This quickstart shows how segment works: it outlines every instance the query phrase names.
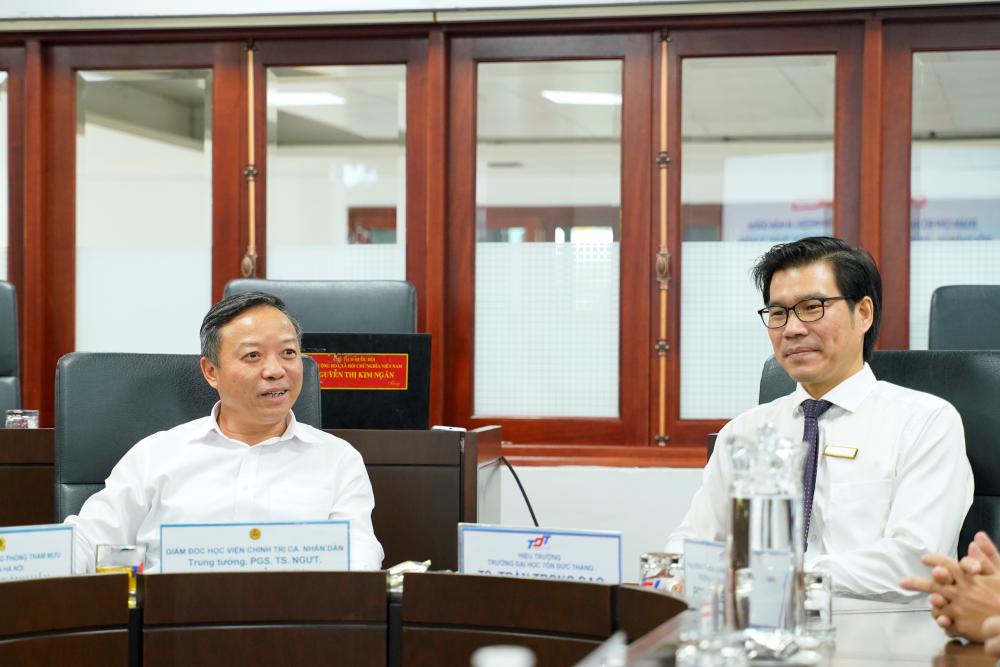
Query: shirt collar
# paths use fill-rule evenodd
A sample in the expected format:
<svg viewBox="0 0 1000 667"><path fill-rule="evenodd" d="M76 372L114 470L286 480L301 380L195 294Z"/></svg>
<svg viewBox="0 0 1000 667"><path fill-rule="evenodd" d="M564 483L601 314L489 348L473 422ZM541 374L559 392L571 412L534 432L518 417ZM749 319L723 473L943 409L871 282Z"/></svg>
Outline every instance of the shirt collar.
<svg viewBox="0 0 1000 667"><path fill-rule="evenodd" d="M867 396L878 383L869 365L865 363L862 369L846 379L820 397L849 412L855 412ZM801 413L801 401L812 398L799 382L792 396L794 397L796 414Z"/></svg>
<svg viewBox="0 0 1000 667"><path fill-rule="evenodd" d="M295 438L309 442L317 442L318 440L313 431L297 421L293 411L289 411L289 423L284 432L279 436L265 440L254 446L270 445L290 440ZM209 416L198 427L194 434L194 438L203 438L214 432L219 436L231 442L241 442L224 435L218 423L218 417L221 406L221 401L217 401L214 405Z"/></svg>

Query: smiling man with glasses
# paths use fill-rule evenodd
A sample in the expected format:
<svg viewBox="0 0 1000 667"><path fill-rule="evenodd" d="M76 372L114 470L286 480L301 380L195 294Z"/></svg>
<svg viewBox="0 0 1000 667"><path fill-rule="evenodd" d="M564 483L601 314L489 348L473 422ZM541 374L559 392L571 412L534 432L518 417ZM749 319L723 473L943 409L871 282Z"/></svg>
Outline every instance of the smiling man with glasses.
<svg viewBox="0 0 1000 667"><path fill-rule="evenodd" d="M752 409L729 422L718 435L720 444L733 436L753 437L762 424L771 423L784 437L801 438L809 445L803 478L803 522L806 569L822 569L832 574L836 593L890 600L915 595L898 587L903 576L922 570L921 555L927 552L955 553L961 524L972 501L973 481L965 450L963 426L956 410L941 398L877 380L868 365L877 339L882 305L881 278L870 254L833 237L814 237L772 247L758 262L751 272L766 305L757 312L766 327L777 361L798 384L793 393ZM702 483L683 522L668 540L667 551L680 551L685 538L725 540L729 465L720 446L706 465Z"/></svg>

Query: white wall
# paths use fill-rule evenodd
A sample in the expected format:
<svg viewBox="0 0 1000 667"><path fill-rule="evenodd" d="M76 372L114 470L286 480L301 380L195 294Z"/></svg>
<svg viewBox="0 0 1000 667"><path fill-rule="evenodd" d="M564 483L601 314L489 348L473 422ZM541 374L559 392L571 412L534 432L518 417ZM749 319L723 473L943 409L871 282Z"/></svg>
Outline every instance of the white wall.
<svg viewBox="0 0 1000 667"><path fill-rule="evenodd" d="M623 577L625 581L637 581L639 554L649 551L661 551L671 530L678 525L686 512L691 499L701 482L702 469L654 468L564 467L515 467L541 526L549 528L610 530L621 531L622 537ZM507 526L530 527L532 522L516 483L507 469L503 467L500 480L500 523Z"/></svg>

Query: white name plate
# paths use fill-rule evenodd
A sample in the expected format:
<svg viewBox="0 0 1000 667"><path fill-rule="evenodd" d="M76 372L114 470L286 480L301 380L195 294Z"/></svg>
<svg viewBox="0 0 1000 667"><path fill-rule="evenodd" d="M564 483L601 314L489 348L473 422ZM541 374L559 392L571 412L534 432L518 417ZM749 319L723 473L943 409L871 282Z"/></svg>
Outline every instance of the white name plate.
<svg viewBox="0 0 1000 667"><path fill-rule="evenodd" d="M227 571L304 570L318 571L349 570L350 556L349 521L319 521L313 522L271 523L191 524L165 524L161 526L160 555L160 572L167 573Z"/></svg>
<svg viewBox="0 0 1000 667"><path fill-rule="evenodd" d="M8 528L0 528L0 580L10 580L70 576L73 571L73 528L67 525L58 524L54 525L27 526Z"/></svg>
<svg viewBox="0 0 1000 667"><path fill-rule="evenodd" d="M537 528L516 528L464 523L458 523L459 571L463 573L531 578L555 579L617 584L621 583L621 536L618 532L553 530Z"/></svg>
<svg viewBox="0 0 1000 667"><path fill-rule="evenodd" d="M703 540L686 539L684 543L684 591L687 601L696 608L706 596L714 596L716 587L724 589L727 576L726 543Z"/></svg>

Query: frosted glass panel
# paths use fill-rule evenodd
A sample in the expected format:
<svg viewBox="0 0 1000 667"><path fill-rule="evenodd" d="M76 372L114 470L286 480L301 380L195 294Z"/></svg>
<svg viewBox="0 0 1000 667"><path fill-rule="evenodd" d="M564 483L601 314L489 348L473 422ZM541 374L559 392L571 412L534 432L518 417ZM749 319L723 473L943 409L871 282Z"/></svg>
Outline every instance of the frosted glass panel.
<svg viewBox="0 0 1000 667"><path fill-rule="evenodd" d="M475 410L476 415L559 416L588 417L618 415L618 321L607 314L618 312L619 244L568 243L478 243L476 250L476 281Z"/></svg>
<svg viewBox="0 0 1000 667"><path fill-rule="evenodd" d="M267 107L268 121L268 178L267 183L268 277L276 279L405 279L406 196L406 67L402 65L288 67L268 69Z"/></svg>
<svg viewBox="0 0 1000 667"><path fill-rule="evenodd" d="M619 317L621 138L621 61L569 61L479 64L477 86L477 137L474 413L481 416L619 417Z"/></svg>
<svg viewBox="0 0 1000 667"><path fill-rule="evenodd" d="M76 349L91 351L174 352L193 353L199 351L198 328L211 302L211 145L209 123L211 116L211 76L209 71L80 72L77 82L78 100L76 245Z"/></svg>
<svg viewBox="0 0 1000 667"><path fill-rule="evenodd" d="M1000 240L981 241L976 243L964 241L925 241L915 240L911 242L910 325L910 349L927 349L929 333L929 310L932 293L938 286L965 284L1000 284Z"/></svg>
<svg viewBox="0 0 1000 667"><path fill-rule="evenodd" d="M773 353L766 330L755 311L762 307L762 298L749 279L749 269L761 255L771 247L771 242L730 242L712 243L686 242L682 244L683 257L681 298L684 312L681 322L681 416L686 419L724 419L737 415L757 404L760 377L764 362Z"/></svg>
<svg viewBox="0 0 1000 667"><path fill-rule="evenodd" d="M1000 64L1000 51L915 53L913 57L913 135L911 161L910 348L927 349L930 301L933 290L942 285L1000 283L1000 263L996 262L1000 248L1000 139Z"/></svg>
<svg viewBox="0 0 1000 667"><path fill-rule="evenodd" d="M8 76L6 72L0 70L0 279L6 280L9 274L8 265L9 242L8 237L8 187L9 183L8 160Z"/></svg>
<svg viewBox="0 0 1000 667"><path fill-rule="evenodd" d="M690 58L683 60L681 192L683 237L681 264L681 381L680 414L682 419L726 419L756 405L761 367L772 351L766 331L755 312L762 304L762 297L751 282L749 271L758 258L775 243L833 233L834 177L835 55Z"/></svg>

